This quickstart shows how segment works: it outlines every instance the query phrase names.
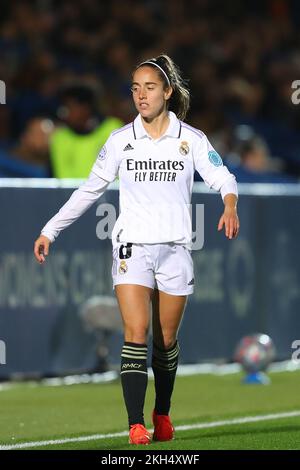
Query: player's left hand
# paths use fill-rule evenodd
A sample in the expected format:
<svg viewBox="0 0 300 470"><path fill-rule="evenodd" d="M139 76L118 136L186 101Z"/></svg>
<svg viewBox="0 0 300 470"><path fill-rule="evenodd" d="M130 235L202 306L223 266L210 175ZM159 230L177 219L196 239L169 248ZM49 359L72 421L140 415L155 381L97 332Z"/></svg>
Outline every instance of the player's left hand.
<svg viewBox="0 0 300 470"><path fill-rule="evenodd" d="M225 224L225 234L229 239L236 238L238 234L240 226L236 207L227 207L225 206L224 212L221 217L219 221L218 228L218 232L219 230L220 232Z"/></svg>

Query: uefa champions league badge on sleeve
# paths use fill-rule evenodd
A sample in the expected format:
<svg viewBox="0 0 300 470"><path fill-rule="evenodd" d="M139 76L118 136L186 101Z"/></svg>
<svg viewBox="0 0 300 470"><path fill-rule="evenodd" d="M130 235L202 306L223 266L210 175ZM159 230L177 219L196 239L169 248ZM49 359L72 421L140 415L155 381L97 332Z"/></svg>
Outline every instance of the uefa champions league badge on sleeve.
<svg viewBox="0 0 300 470"><path fill-rule="evenodd" d="M223 165L223 162L221 156L214 150L208 152L208 156L209 160L214 166L218 167Z"/></svg>
<svg viewBox="0 0 300 470"><path fill-rule="evenodd" d="M272 382L265 372L268 367L275 358L275 348L272 339L266 334L257 333L252 335L246 336L241 339L236 348L234 357L237 362L240 363L246 375L245 375L241 383L248 384L261 384L266 385Z"/></svg>
<svg viewBox="0 0 300 470"><path fill-rule="evenodd" d="M184 141L182 141L180 146L179 151L181 155L186 156L189 152L189 147L188 142Z"/></svg>
<svg viewBox="0 0 300 470"><path fill-rule="evenodd" d="M106 156L107 152L105 144L101 149L98 155L98 157L100 160L104 160Z"/></svg>
<svg viewBox="0 0 300 470"><path fill-rule="evenodd" d="M128 267L126 262L124 260L120 262L119 271L120 274L124 274L128 271Z"/></svg>

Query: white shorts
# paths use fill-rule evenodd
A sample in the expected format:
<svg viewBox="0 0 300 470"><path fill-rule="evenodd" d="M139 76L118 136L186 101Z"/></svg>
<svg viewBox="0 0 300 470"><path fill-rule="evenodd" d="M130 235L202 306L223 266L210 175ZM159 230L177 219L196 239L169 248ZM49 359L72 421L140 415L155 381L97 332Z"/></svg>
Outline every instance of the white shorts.
<svg viewBox="0 0 300 470"><path fill-rule="evenodd" d="M116 243L113 247L113 264L112 268L113 286L120 284L136 284L159 290L172 295L189 295L193 293L194 283L193 262L190 250L184 246L173 243L151 244L121 243Z"/></svg>

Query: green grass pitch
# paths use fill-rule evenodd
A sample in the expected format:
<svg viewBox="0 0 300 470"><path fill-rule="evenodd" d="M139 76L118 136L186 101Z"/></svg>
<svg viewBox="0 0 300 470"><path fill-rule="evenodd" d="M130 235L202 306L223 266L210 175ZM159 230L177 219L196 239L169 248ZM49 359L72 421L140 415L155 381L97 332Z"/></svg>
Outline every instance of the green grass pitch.
<svg viewBox="0 0 300 470"><path fill-rule="evenodd" d="M174 441L163 443L152 443L148 450L223 449L300 449L300 416L236 424L227 423L235 418L274 414L292 411L300 411L299 388L300 372L271 373L271 385L243 385L239 374L222 376L202 375L177 378L173 399L172 418L175 426L209 423L226 420L227 424L199 429L178 430ZM0 413L1 417L0 438L0 446L62 439L79 438L96 434L104 435L126 431L127 421L119 381L108 384L90 384L55 387L43 386L32 387L28 384L22 384L0 392ZM129 446L127 435L117 437L107 437L84 441L66 442L61 444L43 445L37 446L33 443L30 449L74 449L117 450L133 449ZM154 381L149 380L145 409L146 424L151 428L150 418L154 399Z"/></svg>

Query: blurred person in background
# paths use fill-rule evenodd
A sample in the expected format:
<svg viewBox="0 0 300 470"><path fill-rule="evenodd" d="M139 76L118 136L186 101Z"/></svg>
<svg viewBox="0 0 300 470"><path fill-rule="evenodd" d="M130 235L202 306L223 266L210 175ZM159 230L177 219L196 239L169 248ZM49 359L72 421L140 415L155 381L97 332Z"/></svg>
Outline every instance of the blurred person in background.
<svg viewBox="0 0 300 470"><path fill-rule="evenodd" d="M258 173L263 174L261 173L273 172L275 168L275 165L270 158L267 146L262 139L257 136L247 141L243 142L239 149L239 153L242 167L249 172Z"/></svg>
<svg viewBox="0 0 300 470"><path fill-rule="evenodd" d="M51 139L50 150L50 157L53 177L58 178L86 178L89 174L99 149L102 147L112 131L122 126L122 121L114 117L102 117L98 110L98 94L91 85L83 83L66 86L62 91L60 98L61 104L59 108L58 113L63 125L57 128L53 134Z"/></svg>
<svg viewBox="0 0 300 470"><path fill-rule="evenodd" d="M131 121L132 115L128 90L128 69L132 69L137 57L157 55L161 49L168 50L190 75L194 101L189 118L191 124L202 129L211 137L218 131L219 123L224 122L233 127L242 124L250 125L267 141L271 155L276 155L285 161L284 169L292 174L300 175L300 160L299 107L291 102L291 82L299 77L300 67L298 37L299 12L295 1L241 2L223 2L221 11L216 0L183 2L179 0L167 0L160 2L137 2L131 0L104 2L93 0L81 0L74 2L67 0L63 2L5 2L0 20L0 78L6 82L12 101L8 100L6 105L13 110L13 124L4 137L4 144L18 137L28 119L42 111L51 116L56 105L57 90L66 79L90 76L101 77L105 91L105 116L116 116L125 122Z"/></svg>
<svg viewBox="0 0 300 470"><path fill-rule="evenodd" d="M49 246L63 229L79 218L104 192L110 183L119 175L120 183L120 214L112 232L113 252L112 278L124 326L124 343L121 356L121 380L129 427L129 443L134 444L150 444L151 436L145 427L144 416L144 403L148 380L147 367L148 332L150 323L150 311L152 306L153 344L152 365L155 381L156 398L152 416L154 427L153 440L166 441L173 439L174 430L170 417L171 400L179 358L178 332L188 297L194 290L193 260L191 256L192 242L191 223L189 211L195 169L200 173L207 185L220 192L224 203L224 210L219 220L218 230L225 228L225 235L230 239L236 238L239 230L239 222L237 214L237 186L235 178L224 165L220 156L211 145L205 134L184 122L190 101L189 92L174 62L166 54L140 63L132 73L132 96L138 115L133 122L112 133L100 152L88 179L46 225L34 245L34 253L38 262L43 263L49 251Z"/></svg>
<svg viewBox="0 0 300 470"><path fill-rule="evenodd" d="M232 145L232 150L228 155L226 161L228 166L237 175L239 182L252 183L294 183L298 181L295 177L285 174L283 170L283 160L270 156L270 151L267 144L261 136L257 135L251 127L242 125L235 128Z"/></svg>
<svg viewBox="0 0 300 470"><path fill-rule="evenodd" d="M39 177L41 178L50 176L49 153L49 143L51 136L54 131L54 125L52 119L37 116L32 118L28 121L24 130L19 139L17 145L8 150L0 150L0 176L5 177Z"/></svg>

